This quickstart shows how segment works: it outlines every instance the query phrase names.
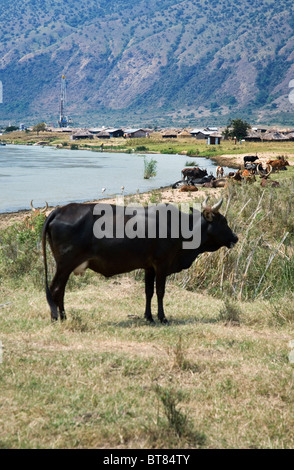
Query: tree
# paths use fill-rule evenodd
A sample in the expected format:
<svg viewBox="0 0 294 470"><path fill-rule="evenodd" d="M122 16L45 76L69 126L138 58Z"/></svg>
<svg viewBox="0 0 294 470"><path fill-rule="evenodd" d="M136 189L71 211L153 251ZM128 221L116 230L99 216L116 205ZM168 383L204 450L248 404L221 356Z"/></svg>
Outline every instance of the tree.
<svg viewBox="0 0 294 470"><path fill-rule="evenodd" d="M225 138L231 137L235 138L235 137L239 140L244 138L247 134L247 130L251 128L250 124L245 121L241 119L236 119L230 121L223 134L224 134Z"/></svg>
<svg viewBox="0 0 294 470"><path fill-rule="evenodd" d="M39 135L39 132L45 131L46 127L46 123L42 122L37 124L33 127L33 131L38 133L36 134Z"/></svg>
<svg viewBox="0 0 294 470"><path fill-rule="evenodd" d="M251 128L250 124L245 121L244 121L241 119L236 119L231 121L232 133L232 137L236 137L239 140L247 136L247 130Z"/></svg>
<svg viewBox="0 0 294 470"><path fill-rule="evenodd" d="M19 127L15 126L9 126L5 128L5 132L11 132L19 130Z"/></svg>

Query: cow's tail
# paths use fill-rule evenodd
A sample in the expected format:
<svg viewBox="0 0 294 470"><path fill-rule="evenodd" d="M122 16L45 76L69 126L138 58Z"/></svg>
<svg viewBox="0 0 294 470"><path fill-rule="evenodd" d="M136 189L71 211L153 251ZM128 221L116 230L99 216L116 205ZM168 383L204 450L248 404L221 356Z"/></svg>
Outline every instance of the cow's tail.
<svg viewBox="0 0 294 470"><path fill-rule="evenodd" d="M44 226L43 224L42 239L42 244L43 256L45 271L45 284L46 298L51 310L51 315L52 319L55 315L57 320L57 307L53 300L50 289L48 285L48 277L47 256L46 245L48 229L49 223L54 219L56 215L56 211L52 211L45 221Z"/></svg>

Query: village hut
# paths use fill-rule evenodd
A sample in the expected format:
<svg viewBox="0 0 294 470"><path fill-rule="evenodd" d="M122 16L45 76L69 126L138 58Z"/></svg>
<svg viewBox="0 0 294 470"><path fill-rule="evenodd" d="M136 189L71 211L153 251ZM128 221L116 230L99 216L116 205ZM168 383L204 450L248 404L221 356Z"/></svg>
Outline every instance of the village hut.
<svg viewBox="0 0 294 470"><path fill-rule="evenodd" d="M244 139L245 141L254 142L259 142L261 141L263 137L262 137L260 132L256 131L257 130L249 129L251 130L247 130L247 134Z"/></svg>
<svg viewBox="0 0 294 470"><path fill-rule="evenodd" d="M140 128L138 129L125 129L124 131L124 135L129 138L139 138L146 137L146 130Z"/></svg>
<svg viewBox="0 0 294 470"><path fill-rule="evenodd" d="M203 129L193 129L190 133L192 137L194 137L198 140L205 140L210 136L211 132Z"/></svg>
<svg viewBox="0 0 294 470"><path fill-rule="evenodd" d="M278 131L269 131L263 135L263 140L268 141L288 141L289 139L289 137L282 133Z"/></svg>
<svg viewBox="0 0 294 470"><path fill-rule="evenodd" d="M123 137L124 133L123 129L119 128L107 128L106 131L107 132L109 133L110 137L116 138L121 137Z"/></svg>
<svg viewBox="0 0 294 470"><path fill-rule="evenodd" d="M103 130L97 134L97 138L100 139L110 139L110 136L109 132L105 131L107 130Z"/></svg>
<svg viewBox="0 0 294 470"><path fill-rule="evenodd" d="M168 139L171 138L177 138L178 136L178 131L175 129L168 129L164 131L162 135L162 138Z"/></svg>
<svg viewBox="0 0 294 470"><path fill-rule="evenodd" d="M294 132L290 132L292 133L287 134L287 138L288 137L290 141L294 141Z"/></svg>
<svg viewBox="0 0 294 470"><path fill-rule="evenodd" d="M187 130L185 129L181 131L178 135L179 138L191 138L192 136L190 132Z"/></svg>
<svg viewBox="0 0 294 470"><path fill-rule="evenodd" d="M94 137L92 133L91 133L87 130L81 130L71 135L70 138L72 140L92 139L94 138Z"/></svg>
<svg viewBox="0 0 294 470"><path fill-rule="evenodd" d="M221 134L217 132L213 132L212 134L211 132L207 139L207 144L210 145L219 145L221 142L222 136Z"/></svg>

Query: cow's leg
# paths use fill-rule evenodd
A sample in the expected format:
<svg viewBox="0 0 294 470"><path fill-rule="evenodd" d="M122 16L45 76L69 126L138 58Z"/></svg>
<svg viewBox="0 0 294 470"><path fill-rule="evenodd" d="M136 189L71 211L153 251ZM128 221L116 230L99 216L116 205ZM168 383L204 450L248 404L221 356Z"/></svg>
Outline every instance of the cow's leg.
<svg viewBox="0 0 294 470"><path fill-rule="evenodd" d="M145 316L146 320L150 322L150 323L154 323L154 322L151 311L151 301L153 296L154 290L155 270L152 268L145 270L145 285L146 303Z"/></svg>
<svg viewBox="0 0 294 470"><path fill-rule="evenodd" d="M58 320L58 312L59 310L60 319L62 320L66 319L64 307L64 297L65 289L71 270L70 272L57 269L56 273L52 281L50 288L51 295L55 306L56 306L56 310L51 308L51 320ZM57 310L58 307L58 311Z"/></svg>
<svg viewBox="0 0 294 470"><path fill-rule="evenodd" d="M163 300L165 292L166 275L158 272L156 274L156 289L158 304L158 318L161 322L161 323L165 324L169 323L165 316L164 311L163 304Z"/></svg>

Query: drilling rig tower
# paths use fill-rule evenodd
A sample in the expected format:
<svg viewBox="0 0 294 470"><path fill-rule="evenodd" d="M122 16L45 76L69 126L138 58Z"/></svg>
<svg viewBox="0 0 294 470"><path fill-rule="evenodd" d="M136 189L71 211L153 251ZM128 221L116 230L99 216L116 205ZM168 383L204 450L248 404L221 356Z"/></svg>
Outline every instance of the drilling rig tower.
<svg viewBox="0 0 294 470"><path fill-rule="evenodd" d="M62 75L61 80L60 99L59 119L58 123L60 128L67 127L68 127L68 125L71 121L65 114L66 91L66 80L64 75Z"/></svg>

